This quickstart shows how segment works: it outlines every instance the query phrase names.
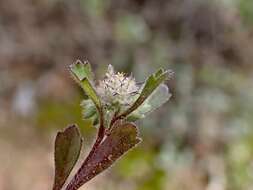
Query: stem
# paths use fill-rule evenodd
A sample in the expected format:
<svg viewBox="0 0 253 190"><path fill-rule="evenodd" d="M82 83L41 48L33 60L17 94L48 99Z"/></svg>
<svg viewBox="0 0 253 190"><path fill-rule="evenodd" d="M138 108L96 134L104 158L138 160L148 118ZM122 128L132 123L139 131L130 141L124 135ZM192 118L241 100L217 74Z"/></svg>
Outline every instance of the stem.
<svg viewBox="0 0 253 190"><path fill-rule="evenodd" d="M110 127L112 127L114 123L118 120L122 119L126 117L139 107L139 106L147 99L143 97L139 97L134 103L131 107L121 114L120 115L116 115L111 121L110 123Z"/></svg>
<svg viewBox="0 0 253 190"><path fill-rule="evenodd" d="M99 110L100 118L100 125L97 136L95 143L94 143L90 152L82 164L80 168L79 168L77 172L71 180L70 182L65 189L66 190L76 190L80 188L87 180L83 177L81 177L85 175L85 171L84 169L92 156L97 148L98 148L103 139L104 139L105 135L104 119L104 115L102 109Z"/></svg>
<svg viewBox="0 0 253 190"><path fill-rule="evenodd" d="M106 132L106 134L109 134L112 129L112 128L114 124L118 119L117 119L119 112L119 110L115 112L113 117L111 121L110 122L109 126Z"/></svg>

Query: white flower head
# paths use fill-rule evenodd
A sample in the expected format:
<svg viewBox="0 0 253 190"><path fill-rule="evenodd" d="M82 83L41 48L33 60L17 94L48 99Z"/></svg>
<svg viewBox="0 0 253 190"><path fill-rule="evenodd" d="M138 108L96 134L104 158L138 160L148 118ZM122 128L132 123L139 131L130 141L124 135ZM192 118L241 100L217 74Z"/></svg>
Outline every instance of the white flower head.
<svg viewBox="0 0 253 190"><path fill-rule="evenodd" d="M117 72L116 74L112 65L108 65L108 70L104 79L98 82L97 91L100 96L101 97L104 104L107 105L111 106L116 105L125 106L127 107L131 105L136 100L139 89L139 88L136 84L135 79L131 76L127 76L123 73Z"/></svg>

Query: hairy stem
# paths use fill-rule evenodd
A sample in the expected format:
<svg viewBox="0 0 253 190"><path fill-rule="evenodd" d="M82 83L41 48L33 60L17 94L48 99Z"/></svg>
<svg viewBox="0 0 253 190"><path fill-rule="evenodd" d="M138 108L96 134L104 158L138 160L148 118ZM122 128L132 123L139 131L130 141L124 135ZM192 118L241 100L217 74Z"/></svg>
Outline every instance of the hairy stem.
<svg viewBox="0 0 253 190"><path fill-rule="evenodd" d="M78 170L77 172L71 180L69 184L67 186L65 190L76 190L80 188L84 183L89 181L82 176L85 176L85 171L84 169L87 164L97 148L98 148L103 139L104 139L105 135L104 117L104 115L102 109L99 110L100 118L100 125L95 143L94 143L90 152L84 161L81 166Z"/></svg>

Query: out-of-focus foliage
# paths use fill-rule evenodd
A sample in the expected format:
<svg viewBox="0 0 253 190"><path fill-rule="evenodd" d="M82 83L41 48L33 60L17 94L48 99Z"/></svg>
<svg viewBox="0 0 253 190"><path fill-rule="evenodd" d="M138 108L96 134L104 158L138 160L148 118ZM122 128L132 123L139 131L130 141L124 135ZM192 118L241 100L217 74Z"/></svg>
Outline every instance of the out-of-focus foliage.
<svg viewBox="0 0 253 190"><path fill-rule="evenodd" d="M99 79L105 71L108 64L112 64L119 70L134 74L138 81L142 81L159 67L173 70L175 74L172 80L168 82L172 96L171 101L140 123L144 143L121 160L108 172L84 187L90 189L176 190L180 189L195 190L249 190L253 188L252 162L253 156L253 118L253 84L252 80L253 40L252 36L253 6L251 0L205 0L128 0L76 0L72 1L64 0L12 0L0 2L0 149L6 153L0 155L0 163L4 163L0 170L0 190L29 189L48 190L52 183L53 170L52 145L56 128L64 128L69 123L77 123L87 138L87 144L92 143L89 139L94 135L91 125L81 119L81 97L83 92L76 87L68 73L67 65L78 59L89 59ZM84 146L84 153L90 147ZM41 166L35 163L39 158Z"/></svg>
<svg viewBox="0 0 253 190"><path fill-rule="evenodd" d="M245 24L252 25L253 21L252 22L253 18L253 2L249 0L240 0L239 2L239 6L240 12L244 21L247 23Z"/></svg>

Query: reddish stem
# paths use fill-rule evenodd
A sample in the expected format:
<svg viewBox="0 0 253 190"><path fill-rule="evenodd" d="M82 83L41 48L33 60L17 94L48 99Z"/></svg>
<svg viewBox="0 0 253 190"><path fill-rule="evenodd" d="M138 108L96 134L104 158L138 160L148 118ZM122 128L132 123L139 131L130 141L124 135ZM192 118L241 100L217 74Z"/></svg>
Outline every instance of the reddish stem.
<svg viewBox="0 0 253 190"><path fill-rule="evenodd" d="M99 110L100 116L100 125L97 136L95 143L94 143L90 152L84 161L81 166L78 170L77 172L71 180L69 184L67 186L65 190L76 190L80 188L85 182L86 179L83 177L81 176L85 175L85 173L84 169L87 164L97 148L98 148L103 139L104 139L105 135L104 118L103 111L101 110Z"/></svg>

